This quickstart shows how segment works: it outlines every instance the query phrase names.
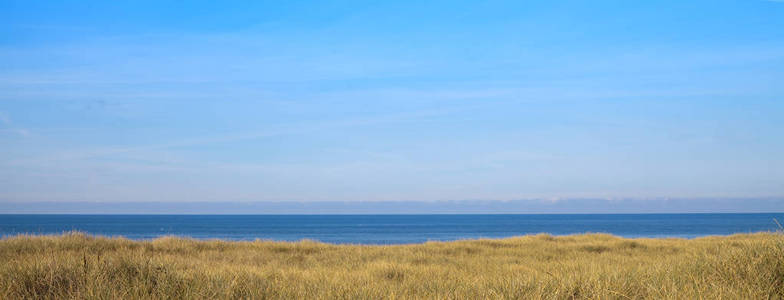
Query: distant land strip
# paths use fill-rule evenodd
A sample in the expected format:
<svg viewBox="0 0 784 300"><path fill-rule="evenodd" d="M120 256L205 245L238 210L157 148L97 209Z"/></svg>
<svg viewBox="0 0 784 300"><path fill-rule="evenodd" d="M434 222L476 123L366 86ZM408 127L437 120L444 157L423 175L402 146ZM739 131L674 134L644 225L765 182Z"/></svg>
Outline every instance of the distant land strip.
<svg viewBox="0 0 784 300"><path fill-rule="evenodd" d="M504 201L478 200L438 201L296 201L198 202L156 202L150 201L128 202L115 202L110 200L90 202L34 202L4 201L0 198L0 214L159 214L163 212L167 214L578 214L636 214L659 213L767 213L784 212L784 197L772 197L768 198L687 198L667 199L663 198L651 199L539 199Z"/></svg>

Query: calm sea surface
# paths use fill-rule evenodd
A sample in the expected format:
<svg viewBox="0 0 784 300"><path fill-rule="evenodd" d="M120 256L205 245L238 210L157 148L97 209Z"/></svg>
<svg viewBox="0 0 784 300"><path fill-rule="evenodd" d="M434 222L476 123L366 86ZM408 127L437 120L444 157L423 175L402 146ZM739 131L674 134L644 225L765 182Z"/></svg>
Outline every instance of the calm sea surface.
<svg viewBox="0 0 784 300"><path fill-rule="evenodd" d="M4 215L0 214L0 235L5 236L25 233L36 234L55 234L73 230L78 230L92 234L110 236L123 236L133 239L149 239L166 235L172 235L202 239L251 240L262 239L292 241L303 239L311 239L332 243L384 244L417 243L433 240L449 240L483 238L500 238L528 234L545 233L560 235L590 232L604 232L626 237L677 237L690 238L709 235L723 235L764 231L774 231L778 229L774 219L784 222L784 213L768 214L626 214L598 215Z"/></svg>

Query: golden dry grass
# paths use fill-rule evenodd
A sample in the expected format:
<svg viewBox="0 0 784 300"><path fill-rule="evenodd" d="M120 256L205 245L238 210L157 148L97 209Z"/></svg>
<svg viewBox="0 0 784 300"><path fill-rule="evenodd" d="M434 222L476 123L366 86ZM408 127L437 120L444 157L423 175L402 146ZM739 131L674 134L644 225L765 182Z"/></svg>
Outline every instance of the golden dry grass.
<svg viewBox="0 0 784 300"><path fill-rule="evenodd" d="M781 299L784 295L784 241L779 233L763 233L692 239L626 239L604 234L592 234L558 237L539 235L493 240L489 239L388 246L331 245L310 241L292 243L263 241L249 242L201 241L168 237L149 241L133 241L121 238L92 237L77 232L60 236L16 236L0 240L0 299L160 299L164 298L207 299L221 298L284 299L368 299L391 298L478 299L560 299L583 298L621 299L652 298L663 299Z"/></svg>

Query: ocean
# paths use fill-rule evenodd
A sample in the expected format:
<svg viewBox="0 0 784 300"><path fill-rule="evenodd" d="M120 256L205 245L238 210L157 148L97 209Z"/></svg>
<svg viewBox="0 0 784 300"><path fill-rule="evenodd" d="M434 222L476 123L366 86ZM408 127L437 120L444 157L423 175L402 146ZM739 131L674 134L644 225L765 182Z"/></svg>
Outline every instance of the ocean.
<svg viewBox="0 0 784 300"><path fill-rule="evenodd" d="M774 219L784 222L784 213L767 213L739 214L573 214L507 215L503 214L483 215L136 215L20 215L0 214L0 235L5 236L21 234L57 234L74 230L102 236L121 236L133 239L150 239L162 236L176 236L201 239L294 241L308 239L330 243L373 244L400 244L484 238L500 238L539 233L562 235L585 233L608 233L624 237L689 238L704 236L780 230Z"/></svg>

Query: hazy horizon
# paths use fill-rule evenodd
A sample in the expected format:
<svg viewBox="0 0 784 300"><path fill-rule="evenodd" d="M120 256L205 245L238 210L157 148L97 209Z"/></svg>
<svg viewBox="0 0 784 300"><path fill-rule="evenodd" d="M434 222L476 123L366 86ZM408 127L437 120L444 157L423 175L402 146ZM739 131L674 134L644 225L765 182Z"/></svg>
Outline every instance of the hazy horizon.
<svg viewBox="0 0 784 300"><path fill-rule="evenodd" d="M644 2L592 1L389 2L385 3L233 1L182 4L164 1L104 2L0 1L0 212L90 210L90 202L111 211L125 203L158 203L216 203L210 210L242 210L234 203L254 203L259 211L276 203L313 203L296 209L318 213L332 210L317 203L334 202L363 207L364 203L429 203L441 201L512 201L544 199L682 199L675 203L630 201L622 210L603 203L601 210L784 211L784 85L784 1L678 1ZM518 206L516 210L594 211L601 208L563 200L561 206ZM175 212L189 209L163 205L160 209ZM383 209L410 212L404 204Z"/></svg>
<svg viewBox="0 0 784 300"><path fill-rule="evenodd" d="M313 202L285 201L253 202L49 202L0 203L0 214L150 214L159 215L174 214L223 215L270 215L293 214L297 215L390 214L679 214L704 213L784 213L784 198L704 199L535 199L506 201L478 200L434 201L317 201Z"/></svg>

